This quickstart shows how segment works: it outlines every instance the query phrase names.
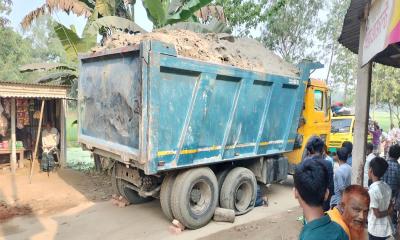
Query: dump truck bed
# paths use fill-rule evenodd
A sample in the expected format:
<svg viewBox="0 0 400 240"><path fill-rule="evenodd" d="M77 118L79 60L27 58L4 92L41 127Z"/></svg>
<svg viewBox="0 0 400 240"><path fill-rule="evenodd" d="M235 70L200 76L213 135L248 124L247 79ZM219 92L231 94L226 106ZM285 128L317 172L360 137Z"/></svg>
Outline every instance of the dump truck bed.
<svg viewBox="0 0 400 240"><path fill-rule="evenodd" d="M298 122L302 108L305 89L309 77L310 69L305 66L298 77L278 75L256 72L225 65L214 64L178 56L173 46L157 41L144 41L140 45L81 56L81 67L79 83L79 142L89 149L143 169L146 174L153 174L174 169L278 154L291 151L295 140Z"/></svg>

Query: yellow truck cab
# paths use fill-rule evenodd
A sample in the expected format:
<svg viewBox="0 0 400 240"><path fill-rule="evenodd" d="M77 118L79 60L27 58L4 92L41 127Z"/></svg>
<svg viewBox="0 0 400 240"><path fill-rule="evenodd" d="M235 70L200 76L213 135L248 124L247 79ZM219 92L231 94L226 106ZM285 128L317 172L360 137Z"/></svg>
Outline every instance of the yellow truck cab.
<svg viewBox="0 0 400 240"><path fill-rule="evenodd" d="M355 116L353 115L339 115L341 116L336 116L332 117L331 129L329 145L329 151L332 153L336 152L337 149L341 147L343 142L348 141L353 143L354 132ZM373 140L372 139L372 137L369 133L368 138L369 141Z"/></svg>
<svg viewBox="0 0 400 240"><path fill-rule="evenodd" d="M295 143L295 147L293 151L285 154L289 161L289 173L294 174L294 166L300 163L306 154L305 146L311 136L319 136L324 140L327 145L329 145L329 141L331 126L331 120L330 99L329 90L324 81L315 79L310 79L307 85L302 116L299 124L298 133Z"/></svg>

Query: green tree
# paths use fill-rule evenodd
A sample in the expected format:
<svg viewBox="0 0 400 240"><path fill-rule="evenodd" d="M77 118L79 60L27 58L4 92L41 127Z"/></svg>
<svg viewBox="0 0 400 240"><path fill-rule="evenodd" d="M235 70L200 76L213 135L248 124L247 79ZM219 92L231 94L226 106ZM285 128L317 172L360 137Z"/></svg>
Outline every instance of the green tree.
<svg viewBox="0 0 400 240"><path fill-rule="evenodd" d="M379 64L375 64L373 69L372 84L372 90L371 88L372 96L371 100L375 105L375 103L380 104L388 108L390 116L390 124L394 124L394 118L397 122L398 126L400 126L400 69L395 68L386 66Z"/></svg>
<svg viewBox="0 0 400 240"><path fill-rule="evenodd" d="M0 27L0 81L19 81L23 80L22 75L18 70L18 66L28 63L32 60L31 55L31 47L30 42L25 39L19 34L10 27L4 26L6 27Z"/></svg>
<svg viewBox="0 0 400 240"><path fill-rule="evenodd" d="M294 0L287 0L284 6L273 11L274 14L270 14L262 28L262 35L261 40L267 47L274 51L287 61L295 63L299 62L302 58L315 58L315 49L312 48L315 43L316 30L319 26L320 22L318 18L318 15L323 5L323 0L306 0L302 1Z"/></svg>
<svg viewBox="0 0 400 240"><path fill-rule="evenodd" d="M10 0L0 0L0 28L4 28L9 22L9 19L7 17L8 14L10 14L11 10L12 1Z"/></svg>

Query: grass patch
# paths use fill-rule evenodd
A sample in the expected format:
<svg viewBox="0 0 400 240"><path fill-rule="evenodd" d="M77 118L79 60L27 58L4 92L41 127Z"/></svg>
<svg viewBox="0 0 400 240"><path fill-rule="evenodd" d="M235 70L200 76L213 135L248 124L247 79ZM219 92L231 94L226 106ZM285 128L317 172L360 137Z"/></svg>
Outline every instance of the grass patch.
<svg viewBox="0 0 400 240"><path fill-rule="evenodd" d="M377 121L380 127L386 132L388 132L390 128L390 116L389 112L382 112L378 111L376 112L375 113L375 119L373 119L373 120ZM371 119L373 116L372 112L371 111L370 113Z"/></svg>
<svg viewBox="0 0 400 240"><path fill-rule="evenodd" d="M72 123L76 120L77 120L77 113L74 111L70 111L69 113L68 111L66 123L67 124L66 128L67 134L67 143L68 147L78 147L79 145L77 141L78 137L78 125L76 124L73 125Z"/></svg>

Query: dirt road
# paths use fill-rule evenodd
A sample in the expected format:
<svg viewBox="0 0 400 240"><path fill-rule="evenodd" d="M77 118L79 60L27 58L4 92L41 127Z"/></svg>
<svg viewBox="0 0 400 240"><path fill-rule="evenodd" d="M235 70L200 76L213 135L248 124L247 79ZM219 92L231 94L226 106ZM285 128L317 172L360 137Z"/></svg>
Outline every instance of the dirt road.
<svg viewBox="0 0 400 240"><path fill-rule="evenodd" d="M164 217L160 208L158 200L142 205L133 205L123 208L119 208L113 205L109 199L110 195L108 182L101 177L93 175L89 175L69 170L64 170L49 177L45 175L35 175L33 184L29 184L26 177L22 178L18 177L14 188L10 176L0 176L0 187L1 191L0 200L12 201L13 194L18 196L17 202L25 204L30 197L33 211L33 215L17 217L0 224L0 238L9 240L16 239L55 239L59 240L68 239L199 239L216 239L220 240L227 239L296 239L300 226L295 220L299 214L297 203L293 198L291 180L284 184L272 185L269 191L269 207L259 207L244 216L237 217L234 224L212 222L205 227L192 231L188 230L178 235L173 235L167 230L170 224Z"/></svg>

